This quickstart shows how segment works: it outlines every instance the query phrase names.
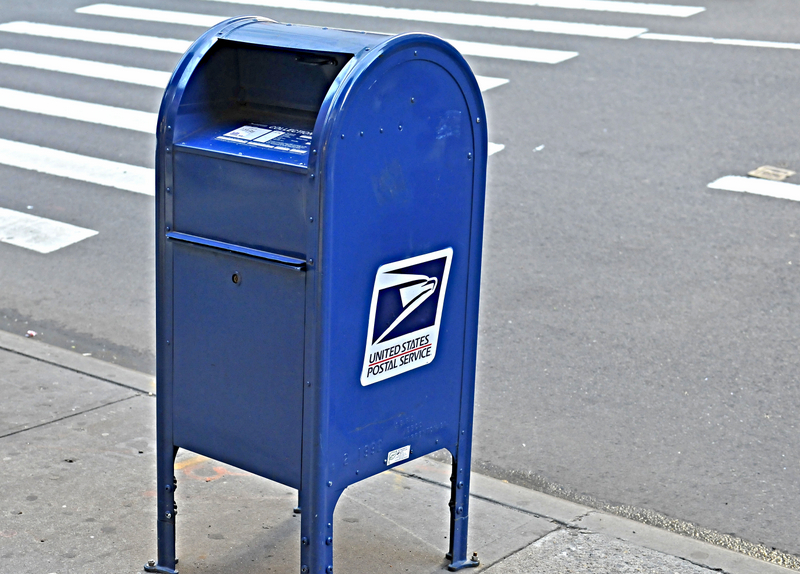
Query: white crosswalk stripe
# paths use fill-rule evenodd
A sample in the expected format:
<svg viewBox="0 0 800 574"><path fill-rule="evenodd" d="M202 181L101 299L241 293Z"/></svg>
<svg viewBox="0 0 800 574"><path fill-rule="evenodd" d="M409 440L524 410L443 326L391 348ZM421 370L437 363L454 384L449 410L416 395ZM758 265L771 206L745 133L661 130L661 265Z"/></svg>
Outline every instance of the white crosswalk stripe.
<svg viewBox="0 0 800 574"><path fill-rule="evenodd" d="M577 52L555 50L493 44L454 40L447 40L465 56L471 56L548 64L557 64L578 56Z"/></svg>
<svg viewBox="0 0 800 574"><path fill-rule="evenodd" d="M229 18L228 16L207 15L188 12L183 12L101 3L77 8L74 12L82 14L152 22L169 23L209 28Z"/></svg>
<svg viewBox="0 0 800 574"><path fill-rule="evenodd" d="M477 2L505 4L564 9L608 12L685 18L705 11L705 7L685 6L606 0L471 0Z"/></svg>
<svg viewBox="0 0 800 574"><path fill-rule="evenodd" d="M480 91L485 92L489 90L500 86L509 83L509 80L505 78L501 78L484 76L480 76L476 75L476 79L478 83Z"/></svg>
<svg viewBox="0 0 800 574"><path fill-rule="evenodd" d="M737 176L725 176L708 184L708 188L727 191L753 194L795 201L800 201L800 185L784 182L767 180L753 177Z"/></svg>
<svg viewBox="0 0 800 574"><path fill-rule="evenodd" d="M156 37L126 33L114 32L21 21L0 24L0 32L11 33L94 43L146 49L182 54L189 48L192 42L183 40Z"/></svg>
<svg viewBox="0 0 800 574"><path fill-rule="evenodd" d="M157 114L98 104L79 101L20 91L0 88L0 107L39 114L69 119L154 134L156 130Z"/></svg>
<svg viewBox="0 0 800 574"><path fill-rule="evenodd" d="M506 147L504 146L506 145L489 142L488 145L487 154L490 156L501 151Z"/></svg>
<svg viewBox="0 0 800 574"><path fill-rule="evenodd" d="M32 68L81 76L113 81L161 88L165 88L171 75L167 72L80 59L53 55L7 49L0 49L0 64Z"/></svg>
<svg viewBox="0 0 800 574"><path fill-rule="evenodd" d="M118 18L183 25L210 27L228 18L227 17L181 12L139 8L109 4L96 4L76 9L79 13ZM578 56L578 52L534 48L454 40L450 39L448 41L464 55L489 58L503 59L536 63L556 64ZM0 25L0 31L4 30Z"/></svg>
<svg viewBox="0 0 800 574"><path fill-rule="evenodd" d="M701 43L721 45L761 48L800 50L800 43L793 43L739 39L720 39L709 37L691 36L667 34L645 33L638 37L642 38L640 39L690 43Z"/></svg>
<svg viewBox="0 0 800 574"><path fill-rule="evenodd" d="M154 195L155 178L154 170L103 159L85 156L73 153L4 139L0 139L0 164L67 178L73 179L147 195Z"/></svg>
<svg viewBox="0 0 800 574"><path fill-rule="evenodd" d="M9 244L46 254L68 246L98 234L96 231L57 221L0 207L0 242Z"/></svg>

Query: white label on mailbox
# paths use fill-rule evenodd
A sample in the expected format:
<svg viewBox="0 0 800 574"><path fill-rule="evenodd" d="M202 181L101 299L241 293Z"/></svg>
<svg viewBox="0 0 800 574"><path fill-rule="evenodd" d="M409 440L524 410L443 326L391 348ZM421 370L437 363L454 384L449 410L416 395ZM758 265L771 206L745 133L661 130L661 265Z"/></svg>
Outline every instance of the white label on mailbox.
<svg viewBox="0 0 800 574"><path fill-rule="evenodd" d="M224 134L224 137L249 141L254 140L270 132L270 130L254 126L247 125L249 126L243 126L237 129Z"/></svg>
<svg viewBox="0 0 800 574"><path fill-rule="evenodd" d="M444 300L453 251L449 248L383 265L377 271L372 294L366 347L361 377L361 386L366 386L431 363L435 357Z"/></svg>
<svg viewBox="0 0 800 574"><path fill-rule="evenodd" d="M298 155L307 155L311 146L312 133L304 130L272 125L245 125L216 137L216 139L251 146L275 150Z"/></svg>
<svg viewBox="0 0 800 574"><path fill-rule="evenodd" d="M387 466L406 460L410 457L410 445L408 445L392 451L388 453L386 461Z"/></svg>

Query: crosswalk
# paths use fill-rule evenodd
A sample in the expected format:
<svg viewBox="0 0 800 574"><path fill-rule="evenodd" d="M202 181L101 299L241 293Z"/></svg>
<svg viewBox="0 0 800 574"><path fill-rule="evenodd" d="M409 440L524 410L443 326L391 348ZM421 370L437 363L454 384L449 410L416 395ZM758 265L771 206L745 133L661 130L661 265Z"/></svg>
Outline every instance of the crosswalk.
<svg viewBox="0 0 800 574"><path fill-rule="evenodd" d="M244 5L299 14L329 14L334 21L338 17L355 17L370 21L391 20L406 28L409 21L419 25L443 25L447 30L460 31L448 40L472 62L510 61L536 65L559 65L579 57L579 52L531 45L480 42L462 39L473 29L502 32L528 32L535 43L548 35L621 40L643 39L797 49L800 45L750 40L732 40L656 34L644 27L576 22L574 16L564 21L479 13L482 6L493 4L572 11L579 14L594 12L632 14L658 18L688 18L704 11L704 7L609 0L465 0L462 12L316 0L194 0L195 11L177 11L108 3L87 4L75 10L80 25L75 26L23 20L0 22L0 42L9 37L37 38L66 43L111 47L175 55L175 60L191 46L190 40L103 29L102 19L196 27L196 35L227 17L204 13L209 6ZM7 139L0 139L0 165L81 181L139 194L153 195L154 174L152 169ZM143 111L20 90L0 85L0 108L28 114L61 118L79 123L101 125L132 132L155 134L157 117L156 110ZM75 76L160 89L165 87L171 74L165 70L111 63L57 54L0 47L0 65L58 77ZM2 208L0 215L0 241L46 254L94 236L97 232L54 221L48 225L43 218ZM478 75L479 88L485 92L509 83L513 78ZM489 143L490 156L504 150L505 143ZM26 225L33 231L22 233Z"/></svg>

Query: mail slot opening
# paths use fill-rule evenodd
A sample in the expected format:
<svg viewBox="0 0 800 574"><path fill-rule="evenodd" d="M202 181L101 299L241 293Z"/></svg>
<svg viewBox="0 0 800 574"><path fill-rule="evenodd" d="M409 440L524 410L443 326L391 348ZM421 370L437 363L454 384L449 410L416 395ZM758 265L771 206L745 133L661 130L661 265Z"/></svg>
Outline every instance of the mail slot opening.
<svg viewBox="0 0 800 574"><path fill-rule="evenodd" d="M216 137L248 125L281 127L311 132L323 101L333 82L351 58L353 54L304 51L272 47L268 48L221 40L208 51L189 81L176 118L176 138L180 139L195 135L200 132Z"/></svg>

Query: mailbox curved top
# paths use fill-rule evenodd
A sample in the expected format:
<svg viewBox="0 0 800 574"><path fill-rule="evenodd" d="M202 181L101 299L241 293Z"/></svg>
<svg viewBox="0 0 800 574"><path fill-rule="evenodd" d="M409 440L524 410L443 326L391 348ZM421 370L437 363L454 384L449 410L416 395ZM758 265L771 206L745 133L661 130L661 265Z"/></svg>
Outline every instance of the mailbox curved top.
<svg viewBox="0 0 800 574"><path fill-rule="evenodd" d="M447 42L429 34L412 33L395 36L279 23L265 18L250 16L228 19L209 29L189 48L176 67L164 94L159 114L157 163L158 173L157 194L163 193L166 166L162 160L173 144L192 146L200 133L204 148L215 147L214 152L234 156L245 161L263 159L267 148L235 146L236 141L222 141L219 137L245 124L270 125L276 122L305 133L307 149L271 150L269 160L290 170L324 170L325 159L341 126L342 111L358 90L368 88L373 73L392 58L430 60L444 69L459 87L472 120L476 165L485 163L487 144L483 102L477 82L462 55Z"/></svg>

